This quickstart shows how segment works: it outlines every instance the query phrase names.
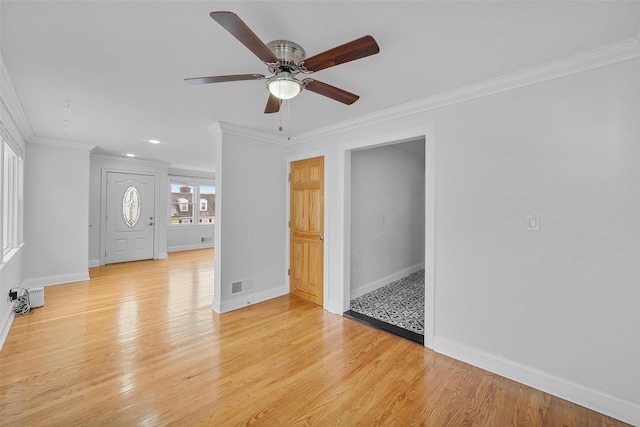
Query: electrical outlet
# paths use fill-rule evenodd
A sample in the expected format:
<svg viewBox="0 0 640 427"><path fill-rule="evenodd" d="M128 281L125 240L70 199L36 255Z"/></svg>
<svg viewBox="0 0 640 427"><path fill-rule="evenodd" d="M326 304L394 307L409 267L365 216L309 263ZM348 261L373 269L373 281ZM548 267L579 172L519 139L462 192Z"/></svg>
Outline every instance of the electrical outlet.
<svg viewBox="0 0 640 427"><path fill-rule="evenodd" d="M18 295L17 291L10 291L9 294L9 299L10 301L14 301L17 300L18 296Z"/></svg>

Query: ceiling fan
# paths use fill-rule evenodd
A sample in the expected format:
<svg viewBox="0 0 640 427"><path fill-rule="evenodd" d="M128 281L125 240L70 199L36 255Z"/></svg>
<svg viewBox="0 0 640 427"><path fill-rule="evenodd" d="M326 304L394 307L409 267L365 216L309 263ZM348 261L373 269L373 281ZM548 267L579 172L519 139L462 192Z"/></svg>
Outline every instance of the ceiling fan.
<svg viewBox="0 0 640 427"><path fill-rule="evenodd" d="M209 15L250 50L265 64L271 74L267 76L260 74L245 74L190 78L184 80L190 84L203 84L247 80L266 80L267 86L270 93L264 113L275 113L279 111L282 99L291 99L305 89L349 105L358 100L359 96L328 84L319 81L312 78L305 78L301 80L296 77L300 74L310 74L330 67L379 53L379 47L373 37L368 35L307 58L304 49L296 43L286 40L277 40L264 44L252 30L234 13L225 11L214 11Z"/></svg>

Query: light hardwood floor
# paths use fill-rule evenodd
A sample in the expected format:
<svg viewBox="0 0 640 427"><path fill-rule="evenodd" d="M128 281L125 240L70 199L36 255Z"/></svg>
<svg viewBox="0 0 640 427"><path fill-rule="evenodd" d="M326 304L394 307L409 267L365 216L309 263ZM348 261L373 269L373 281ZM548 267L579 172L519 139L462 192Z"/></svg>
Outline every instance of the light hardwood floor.
<svg viewBox="0 0 640 427"><path fill-rule="evenodd" d="M620 426L625 424L563 400L433 352L421 346L330 313L293 296L285 296L222 315L212 312L213 250L171 253L169 259L111 265L90 269L91 281L48 287L45 291L45 306L28 315L16 317L0 357L0 415L2 425L29 426L124 426L193 425L224 426L247 425L286 426L292 425L503 426Z"/></svg>

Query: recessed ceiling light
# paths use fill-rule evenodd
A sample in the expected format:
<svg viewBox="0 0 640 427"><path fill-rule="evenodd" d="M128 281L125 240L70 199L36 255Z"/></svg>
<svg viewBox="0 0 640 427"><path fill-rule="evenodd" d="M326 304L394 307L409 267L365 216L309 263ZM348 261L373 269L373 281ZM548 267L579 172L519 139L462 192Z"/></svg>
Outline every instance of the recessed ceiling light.
<svg viewBox="0 0 640 427"><path fill-rule="evenodd" d="M148 141L152 144L160 144L160 141L155 139L149 139Z"/></svg>
<svg viewBox="0 0 640 427"><path fill-rule="evenodd" d="M129 157L135 157L135 154L131 153L127 153L126 156Z"/></svg>

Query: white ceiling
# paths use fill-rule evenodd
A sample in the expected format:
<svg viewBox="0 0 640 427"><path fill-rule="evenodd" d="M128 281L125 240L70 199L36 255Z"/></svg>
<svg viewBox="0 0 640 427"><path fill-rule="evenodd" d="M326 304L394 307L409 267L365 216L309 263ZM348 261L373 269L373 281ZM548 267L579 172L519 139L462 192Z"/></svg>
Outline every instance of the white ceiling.
<svg viewBox="0 0 640 427"><path fill-rule="evenodd" d="M213 144L209 126L219 120L282 136L295 135L521 70L639 35L640 2L588 1L497 1L418 1L257 1L253 2L177 1L0 1L0 5L1 31L1 54L36 137L97 145L97 153L120 155L130 152L144 159L169 162L174 167L213 171ZM362 98L350 107L311 92L304 92L283 107L281 114L264 115L268 93L263 81L246 81L195 86L184 83L183 78L216 75L253 73L268 74L265 65L208 15L212 10L233 10L265 43L275 39L288 39L300 43L310 56L370 33L380 45L380 54L318 72L314 78L357 94ZM155 147L145 141L156 138L163 142Z"/></svg>

